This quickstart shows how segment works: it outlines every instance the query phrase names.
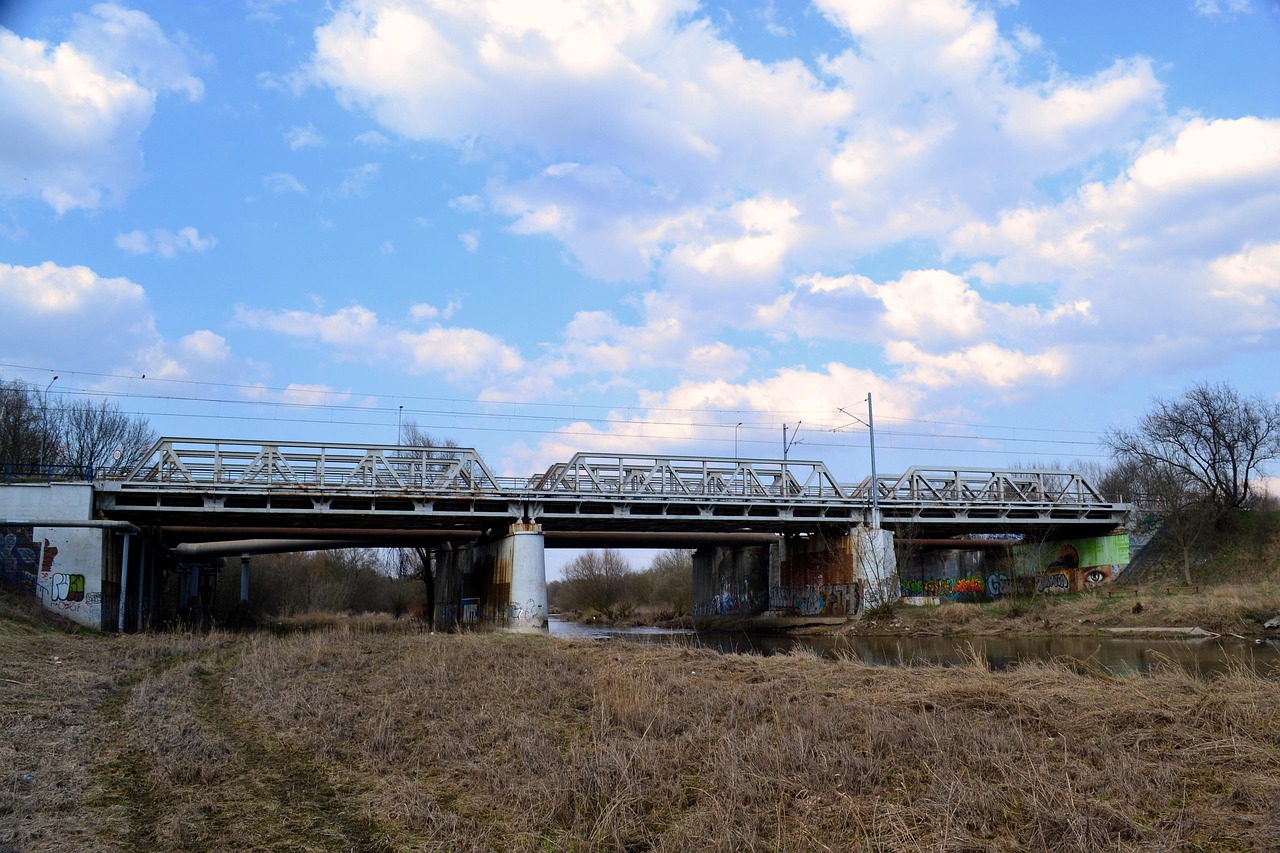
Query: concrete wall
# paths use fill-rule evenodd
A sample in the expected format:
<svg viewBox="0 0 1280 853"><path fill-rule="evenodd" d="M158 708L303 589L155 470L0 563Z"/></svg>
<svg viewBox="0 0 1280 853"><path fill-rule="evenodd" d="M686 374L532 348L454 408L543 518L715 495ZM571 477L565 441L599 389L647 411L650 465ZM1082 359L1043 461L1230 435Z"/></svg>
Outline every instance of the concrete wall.
<svg viewBox="0 0 1280 853"><path fill-rule="evenodd" d="M1012 545L1008 550L964 551L927 551L913 556L903 568L902 595L916 603L938 603L945 600L996 599L1012 595L1047 594L1083 591L1110 583L1118 577L1130 560L1129 533L1122 532L1105 536Z"/></svg>
<svg viewBox="0 0 1280 853"><path fill-rule="evenodd" d="M714 617L751 617L762 613L768 608L771 567L778 558L778 552L773 546L763 545L739 548L707 547L698 549L693 556L693 593L692 612L696 620Z"/></svg>
<svg viewBox="0 0 1280 853"><path fill-rule="evenodd" d="M842 534L785 538L776 545L735 548L713 547L701 548L694 555L694 586L693 615L697 621L725 617L749 618L766 615L771 619L797 617L848 618L856 615L862 608L897 599L899 593L892 534L884 530L859 527Z"/></svg>
<svg viewBox="0 0 1280 853"><path fill-rule="evenodd" d="M65 527L40 527L39 520L91 520L93 510L93 490L88 484L0 485L0 519L34 522L0 528L0 576L16 588L38 598L48 609L87 627L99 629L103 623L104 532L96 529Z"/></svg>
<svg viewBox="0 0 1280 853"><path fill-rule="evenodd" d="M859 613L861 598L861 586L855 576L853 554L854 539L849 536L832 537L788 537L779 544L780 555L778 576L771 580L769 594L769 612L777 617L800 616L849 617Z"/></svg>

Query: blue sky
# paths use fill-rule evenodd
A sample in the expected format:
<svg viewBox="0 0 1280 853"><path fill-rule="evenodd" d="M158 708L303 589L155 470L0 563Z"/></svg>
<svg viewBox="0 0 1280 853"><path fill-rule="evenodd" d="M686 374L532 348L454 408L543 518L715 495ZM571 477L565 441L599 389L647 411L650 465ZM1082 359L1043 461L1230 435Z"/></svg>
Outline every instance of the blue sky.
<svg viewBox="0 0 1280 853"><path fill-rule="evenodd" d="M0 377L53 385L55 394L107 394L169 436L392 443L400 417L480 451L499 475L528 476L577 451L780 456L784 424L797 442L791 457L824 460L841 480L858 481L869 472L867 431L839 410L862 417L873 392L879 470L1102 460L1096 438L1109 425L1129 425L1150 399L1207 379L1275 400L1280 322L1280 13L1269 0L804 2L324 0L93 3L0 0Z"/></svg>

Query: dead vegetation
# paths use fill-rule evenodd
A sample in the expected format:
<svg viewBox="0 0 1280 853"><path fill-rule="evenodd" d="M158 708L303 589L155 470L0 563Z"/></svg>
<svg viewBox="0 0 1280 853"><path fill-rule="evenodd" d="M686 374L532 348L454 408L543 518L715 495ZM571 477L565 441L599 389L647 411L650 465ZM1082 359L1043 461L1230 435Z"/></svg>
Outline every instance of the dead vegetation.
<svg viewBox="0 0 1280 853"><path fill-rule="evenodd" d="M850 631L861 634L899 634L977 636L1001 636L1018 634L1089 635L1110 627L1198 627L1214 633L1250 637L1262 635L1264 622L1280 613L1280 581L1269 578L1253 582L1201 587L1155 583L1139 587L1113 586L1086 593L1006 599L982 604L950 603L934 606L911 606L900 603L873 617L851 624Z"/></svg>
<svg viewBox="0 0 1280 853"><path fill-rule="evenodd" d="M1205 680L1171 668L1148 676L1111 677L1068 664L1029 665L995 673L980 661L953 668L877 668L801 654L763 659L691 649L561 641L541 636L420 634L350 626L313 632L105 637L0 632L0 762L9 776L0 792L0 851L363 850L1265 850L1280 834L1280 782L1270 770L1280 758L1277 677L1239 671Z"/></svg>

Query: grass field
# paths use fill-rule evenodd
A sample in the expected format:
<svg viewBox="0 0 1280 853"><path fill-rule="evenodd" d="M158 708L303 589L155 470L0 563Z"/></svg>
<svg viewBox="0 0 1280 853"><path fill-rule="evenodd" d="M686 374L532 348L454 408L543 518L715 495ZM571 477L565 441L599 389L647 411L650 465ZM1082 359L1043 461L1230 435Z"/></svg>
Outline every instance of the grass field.
<svg viewBox="0 0 1280 853"><path fill-rule="evenodd" d="M994 672L977 663L953 668L891 669L801 655L768 658L723 656L708 651L491 634L433 635L391 629L388 620L352 621L342 628L286 634L103 636L62 631L41 615L0 606L0 826L0 851L740 850L1265 850L1280 840L1280 677L1237 672L1205 681L1173 670L1143 677L1109 677L1061 663Z"/></svg>

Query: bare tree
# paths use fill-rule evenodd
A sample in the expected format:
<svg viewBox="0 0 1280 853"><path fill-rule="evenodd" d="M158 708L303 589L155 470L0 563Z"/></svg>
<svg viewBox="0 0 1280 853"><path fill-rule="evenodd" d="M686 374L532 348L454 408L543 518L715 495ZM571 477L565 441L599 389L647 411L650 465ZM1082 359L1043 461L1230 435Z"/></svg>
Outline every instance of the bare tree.
<svg viewBox="0 0 1280 853"><path fill-rule="evenodd" d="M1119 463L1136 465L1141 469L1159 472L1161 482L1182 484L1223 512L1250 506L1256 497L1253 484L1264 463L1280 457L1280 405L1258 397L1245 399L1226 383L1195 385L1178 398L1157 398L1134 430L1110 429L1103 440Z"/></svg>
<svg viewBox="0 0 1280 853"><path fill-rule="evenodd" d="M42 443L48 444L47 426L48 419L41 405L39 390L20 380L0 382L0 463L25 463L37 461Z"/></svg>
<svg viewBox="0 0 1280 853"><path fill-rule="evenodd" d="M74 399L59 405L55 417L56 443L59 449L58 460L64 464L99 470L127 470L143 460L155 444L157 437L146 419L124 413L116 402L103 399L95 402L84 399Z"/></svg>
<svg viewBox="0 0 1280 853"><path fill-rule="evenodd" d="M687 616L691 613L693 594L693 579L692 550L675 549L661 552L655 556L645 573L648 577L649 604L667 609L676 617Z"/></svg>
<svg viewBox="0 0 1280 853"><path fill-rule="evenodd" d="M427 548L419 546L401 550L404 559L413 564L412 573L422 581L426 594L425 611L428 628L434 630L435 624L437 593L437 581L436 562L433 552ZM449 449L459 447L458 443L450 438L441 438L433 436L411 419L402 423L400 430L400 441L403 447L432 448L427 454L433 458L443 458L448 456Z"/></svg>
<svg viewBox="0 0 1280 853"><path fill-rule="evenodd" d="M607 549L603 551L588 551L581 554L563 568L564 588L563 597L567 606L579 610L592 609L613 617L620 615L629 608L630 603L625 600L625 582L632 569L626 559L617 550Z"/></svg>

